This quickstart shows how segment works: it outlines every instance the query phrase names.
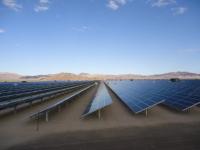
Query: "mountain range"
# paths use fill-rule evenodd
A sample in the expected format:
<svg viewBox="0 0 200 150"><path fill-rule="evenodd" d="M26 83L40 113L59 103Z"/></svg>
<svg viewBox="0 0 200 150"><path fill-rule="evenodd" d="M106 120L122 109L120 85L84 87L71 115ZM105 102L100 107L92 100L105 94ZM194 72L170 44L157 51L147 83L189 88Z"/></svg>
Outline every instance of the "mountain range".
<svg viewBox="0 0 200 150"><path fill-rule="evenodd" d="M118 75L106 74L94 74L82 73L78 74L70 73L63 73L42 75L28 76L16 74L17 73L0 72L0 81L41 81L60 80L105 80L112 79L116 80L125 79L168 79L172 78L189 79L200 79L200 74L196 73L186 72L172 72L161 74L151 75L147 75L129 74L122 74Z"/></svg>

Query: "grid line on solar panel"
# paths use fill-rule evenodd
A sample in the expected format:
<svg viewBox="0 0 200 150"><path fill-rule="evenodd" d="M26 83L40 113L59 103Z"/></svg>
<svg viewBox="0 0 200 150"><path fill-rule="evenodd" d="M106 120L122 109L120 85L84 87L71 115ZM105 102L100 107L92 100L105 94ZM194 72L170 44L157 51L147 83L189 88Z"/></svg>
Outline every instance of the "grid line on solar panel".
<svg viewBox="0 0 200 150"><path fill-rule="evenodd" d="M175 86L176 87L171 89L176 92L172 92L171 97L168 92L167 99L164 103L165 104L176 109L184 111L190 108L199 104L200 98L199 96L198 98L198 93L195 99L193 95L194 94L196 90L197 92L199 88L199 84L193 84L195 83L192 81L187 81L185 82L181 82ZM200 81L196 81L194 82L199 82ZM177 87L178 86L180 87Z"/></svg>
<svg viewBox="0 0 200 150"><path fill-rule="evenodd" d="M82 116L83 117L87 116L95 112L108 106L112 104L112 100L110 96L104 83L100 83L100 86L99 84L98 90L94 98L93 99L88 105Z"/></svg>
<svg viewBox="0 0 200 150"><path fill-rule="evenodd" d="M154 93L157 95L161 95L165 99L167 100L163 103L165 104L180 110L184 110L183 111L187 109L197 105L199 102L200 98L198 90L200 89L200 81L198 80L185 80L183 81L175 83L169 82L165 85L165 89L163 90L159 93Z"/></svg>
<svg viewBox="0 0 200 150"><path fill-rule="evenodd" d="M123 102L135 113L139 113L157 105L165 101L162 99L150 99L156 96L152 95L151 86L149 83L154 83L154 81L145 81L139 80L141 81L121 81L123 82L119 81L118 82L117 84L115 80L112 84L112 81L107 83L107 84L112 90L120 99ZM142 94L146 93L146 97Z"/></svg>

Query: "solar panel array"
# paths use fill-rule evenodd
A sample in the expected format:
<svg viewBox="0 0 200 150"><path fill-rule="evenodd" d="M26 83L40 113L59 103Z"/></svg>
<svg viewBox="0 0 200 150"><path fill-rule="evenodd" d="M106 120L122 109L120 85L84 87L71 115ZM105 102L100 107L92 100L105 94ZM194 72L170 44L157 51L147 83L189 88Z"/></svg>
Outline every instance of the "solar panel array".
<svg viewBox="0 0 200 150"><path fill-rule="evenodd" d="M93 113L106 107L107 106L111 105L112 104L112 100L110 96L104 83L101 83L99 86L98 90L95 96L91 102L89 104L84 112L82 116L83 117L87 116Z"/></svg>
<svg viewBox="0 0 200 150"><path fill-rule="evenodd" d="M40 86L36 88L38 89L32 88L34 89L30 89L27 91L18 91L17 93L4 95L5 96L0 96L0 102L6 101L19 98L26 97L32 95L30 96L37 94L48 92L56 90L63 89L63 88L73 86L77 84L75 83L67 83L69 84L54 85L44 86L40 87Z"/></svg>
<svg viewBox="0 0 200 150"><path fill-rule="evenodd" d="M1 91L4 91L2 92L0 94L0 110L18 106L23 104L33 102L37 100L47 98L51 96L55 96L69 91L75 90L82 87L92 83L94 82L86 81L76 81L74 82L49 82L29 83L8 83L10 84L5 83L1 83L2 86L0 86ZM28 93L26 89L26 87L28 89ZM5 95L5 93L9 94L7 95ZM8 91L6 92L5 91L6 89ZM17 88L15 87L19 87L19 89ZM18 93L15 92L17 91Z"/></svg>
<svg viewBox="0 0 200 150"><path fill-rule="evenodd" d="M154 86L152 87L150 83L150 81L141 81L137 82L125 81L118 81L114 82L112 81L106 84L115 92L122 101L123 103L127 105L129 109L135 113L139 113L145 110L163 102L164 102L164 99L159 99L158 96L151 94L157 90L158 89Z"/></svg>
<svg viewBox="0 0 200 150"><path fill-rule="evenodd" d="M178 110L184 111L191 108L192 107L197 105L200 104L200 81L198 80L182 80L182 81L169 84L169 82L166 86L166 89L163 89L160 94L162 95L159 95L166 99L167 100L163 103L166 105L172 108L174 108Z"/></svg>
<svg viewBox="0 0 200 150"><path fill-rule="evenodd" d="M192 107L200 105L200 80L182 80L174 82L167 80L120 80L113 80L109 81L106 81L106 85L101 81L97 91L94 97L88 105L81 117L85 117L106 107L112 104L112 99L109 94L108 89L114 92L119 99L134 113L140 113L161 103L171 108L183 111L189 110ZM35 113L33 116L46 113L58 107L65 102L70 100L74 97L84 92L89 88L93 86L95 82L93 81L70 81L66 82L43 82L21 83L0 83L0 110L14 107L15 108L20 105L27 104L40 100L45 99L70 92L77 92L71 96L67 97L56 103Z"/></svg>
<svg viewBox="0 0 200 150"><path fill-rule="evenodd" d="M0 97L5 96L7 96L17 94L28 92L29 92L40 89L53 87L65 85L71 83L71 84L75 82L30 82L26 83L20 82L1 82L0 85Z"/></svg>
<svg viewBox="0 0 200 150"><path fill-rule="evenodd" d="M139 113L158 104L162 103L172 108L174 108L178 110L184 111L190 108L199 104L200 104L200 81L198 80L182 80L179 82L172 82L168 80L137 80L131 81L127 80L125 81L108 81L107 84L110 88L121 100L123 102L135 113Z"/></svg>
<svg viewBox="0 0 200 150"><path fill-rule="evenodd" d="M82 88L73 94L69 96L67 96L63 98L59 101L39 111L31 115L30 118L38 117L39 116L44 115L48 115L49 112L57 108L59 109L61 105L65 104L66 102L70 101L74 98L78 96L86 91L95 85L96 84L91 84L93 85L87 85L86 87ZM46 118L46 121L48 121L48 118Z"/></svg>

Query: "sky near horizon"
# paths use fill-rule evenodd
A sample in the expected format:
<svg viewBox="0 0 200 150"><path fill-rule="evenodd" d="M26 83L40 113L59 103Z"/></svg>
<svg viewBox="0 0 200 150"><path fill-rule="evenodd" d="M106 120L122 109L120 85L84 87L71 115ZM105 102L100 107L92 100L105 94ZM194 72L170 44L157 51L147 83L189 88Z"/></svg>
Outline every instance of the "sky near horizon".
<svg viewBox="0 0 200 150"><path fill-rule="evenodd" d="M26 75L46 74L53 73L66 72L79 73L83 72L92 73L117 74L131 73L138 74L156 74L174 71L187 71L200 73L200 0L0 0L0 72L13 72Z"/></svg>

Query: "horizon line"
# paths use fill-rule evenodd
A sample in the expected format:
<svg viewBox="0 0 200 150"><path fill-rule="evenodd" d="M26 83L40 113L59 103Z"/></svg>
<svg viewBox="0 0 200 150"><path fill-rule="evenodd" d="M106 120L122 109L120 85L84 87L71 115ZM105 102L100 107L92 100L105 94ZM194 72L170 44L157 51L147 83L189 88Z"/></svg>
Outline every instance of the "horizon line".
<svg viewBox="0 0 200 150"><path fill-rule="evenodd" d="M16 74L22 76L32 76L47 75L52 75L64 73L68 73L76 75L84 74L95 75L136 75L147 76L158 75L170 73L189 73L200 74L200 72L184 71L180 71L181 70L177 71L173 71L165 72L150 74L134 73L117 73L119 74L113 73L95 73L81 72L77 73L71 72L63 72L63 71L55 73L51 73L39 74L26 74L15 72L4 71L0 71L0 74L7 74L5 73L12 74Z"/></svg>

